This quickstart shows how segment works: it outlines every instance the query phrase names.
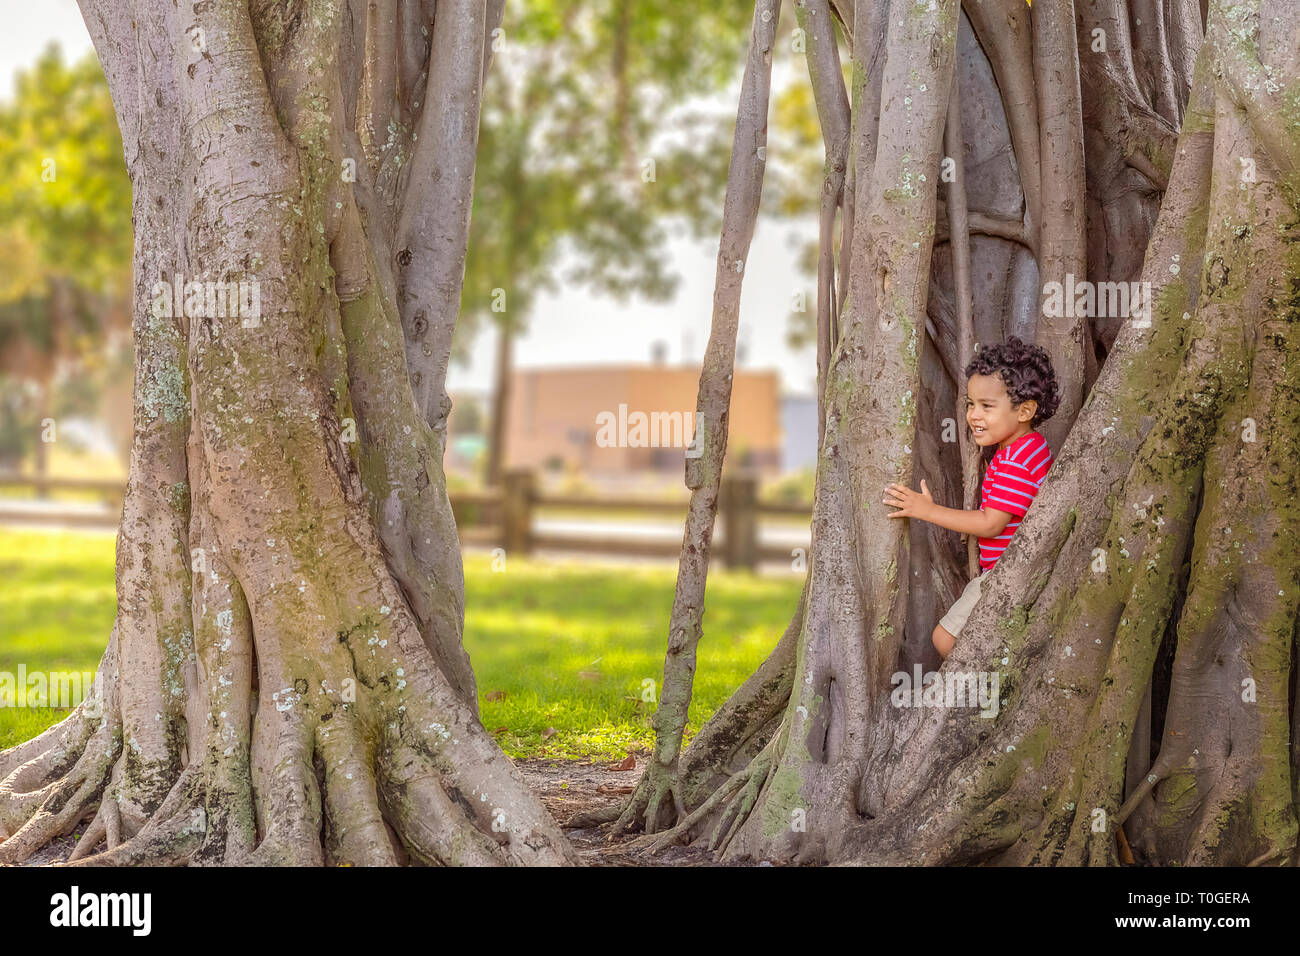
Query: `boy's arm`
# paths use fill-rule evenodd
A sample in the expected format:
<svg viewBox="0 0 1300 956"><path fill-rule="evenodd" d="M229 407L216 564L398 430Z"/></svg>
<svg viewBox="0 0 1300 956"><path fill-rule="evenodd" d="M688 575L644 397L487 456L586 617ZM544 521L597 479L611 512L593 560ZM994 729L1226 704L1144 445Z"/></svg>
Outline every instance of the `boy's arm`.
<svg viewBox="0 0 1300 956"><path fill-rule="evenodd" d="M1013 517L1011 513L997 509L989 508L969 511L949 508L935 504L923 479L919 493L897 483L889 485L886 490L887 497L883 503L898 508L889 517L914 517L963 534L972 534L979 537L992 538L1001 533Z"/></svg>
<svg viewBox="0 0 1300 956"><path fill-rule="evenodd" d="M994 538L1002 532L1013 516L1007 512L996 509L968 510L952 509L932 503L923 512L914 516L954 531L986 538Z"/></svg>

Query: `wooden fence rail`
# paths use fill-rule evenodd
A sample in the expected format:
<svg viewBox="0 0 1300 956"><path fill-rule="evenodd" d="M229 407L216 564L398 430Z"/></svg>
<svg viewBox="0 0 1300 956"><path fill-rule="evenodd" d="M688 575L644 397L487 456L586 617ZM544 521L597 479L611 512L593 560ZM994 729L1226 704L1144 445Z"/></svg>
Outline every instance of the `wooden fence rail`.
<svg viewBox="0 0 1300 956"><path fill-rule="evenodd" d="M450 494L462 545L502 547L508 555L528 555L538 551L587 553L635 557L677 557L681 538L575 534L538 530L537 519L540 509L563 509L581 512L584 516L611 514L684 520L687 502L633 496L599 497L541 492L532 470L508 470L500 488ZM0 524L54 524L85 527L116 527L119 521L125 484L114 480L79 480L0 473ZM759 533L763 516L810 517L811 504L766 502L758 498L758 482L753 476L739 475L725 478L719 491L720 534L714 538L714 552L727 567L754 569L761 563L791 561L791 549L763 544ZM78 510L49 500L51 491L88 495L101 504L99 510ZM41 502L36 508L20 498L2 496L6 489L32 490Z"/></svg>

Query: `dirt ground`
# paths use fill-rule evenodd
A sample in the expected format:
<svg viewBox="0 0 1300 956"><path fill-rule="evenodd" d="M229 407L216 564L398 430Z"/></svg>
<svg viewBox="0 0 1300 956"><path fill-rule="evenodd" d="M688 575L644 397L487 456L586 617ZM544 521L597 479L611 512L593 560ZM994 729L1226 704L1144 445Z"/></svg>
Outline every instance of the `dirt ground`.
<svg viewBox="0 0 1300 956"><path fill-rule="evenodd" d="M551 813L563 827L576 813L621 804L632 791L645 766L646 755L634 755L635 767L619 770L628 762L531 759L515 761L517 767ZM584 862L591 866L717 866L706 849L681 846L670 847L653 856L639 856L629 848L630 839L607 841L601 829L565 829L566 833ZM66 860L76 845L76 837L69 836L52 842L23 864L30 866L50 865Z"/></svg>
<svg viewBox="0 0 1300 956"><path fill-rule="evenodd" d="M624 765L611 761L579 761L532 759L515 761L516 765L550 812L564 826L576 813L622 804L632 792L644 769L646 756L635 755L635 767L625 770L615 769ZM586 864L593 866L716 866L709 851L701 847L674 846L666 848L653 856L636 854L628 848L632 838L611 842L606 840L602 829L565 829L566 834Z"/></svg>

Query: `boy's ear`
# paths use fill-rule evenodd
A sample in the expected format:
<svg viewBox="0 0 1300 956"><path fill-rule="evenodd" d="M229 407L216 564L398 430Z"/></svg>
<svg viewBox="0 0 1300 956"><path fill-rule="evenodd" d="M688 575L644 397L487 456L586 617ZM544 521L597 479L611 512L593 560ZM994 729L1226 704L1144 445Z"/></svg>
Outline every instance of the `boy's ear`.
<svg viewBox="0 0 1300 956"><path fill-rule="evenodd" d="M1022 421L1031 421L1036 413L1038 405L1037 400L1027 400L1019 406L1018 415ZM1023 413L1028 412L1028 417Z"/></svg>

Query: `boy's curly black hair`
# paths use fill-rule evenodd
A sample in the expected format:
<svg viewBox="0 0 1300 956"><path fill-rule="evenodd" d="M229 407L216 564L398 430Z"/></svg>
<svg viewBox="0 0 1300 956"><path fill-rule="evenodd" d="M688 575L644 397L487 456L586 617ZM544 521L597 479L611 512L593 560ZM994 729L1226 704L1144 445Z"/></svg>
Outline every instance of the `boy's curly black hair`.
<svg viewBox="0 0 1300 956"><path fill-rule="evenodd" d="M1012 335L1005 343L979 349L965 371L967 379L973 375L999 375L1006 387L1013 407L1031 399L1037 401L1037 410L1030 424L1035 427L1051 418L1059 408L1060 398L1056 378L1048 353L1041 347L1027 343Z"/></svg>

